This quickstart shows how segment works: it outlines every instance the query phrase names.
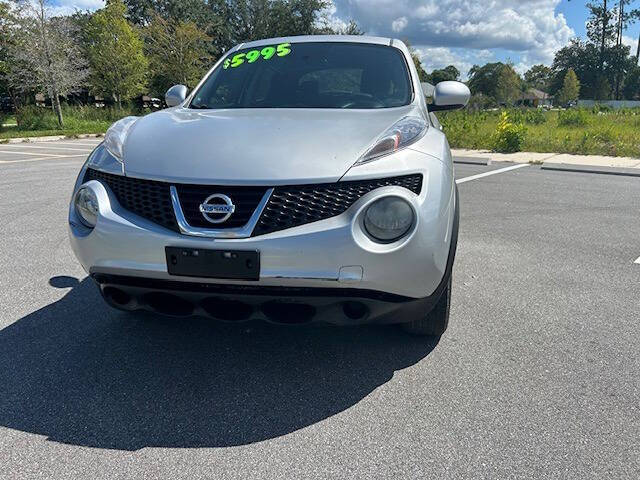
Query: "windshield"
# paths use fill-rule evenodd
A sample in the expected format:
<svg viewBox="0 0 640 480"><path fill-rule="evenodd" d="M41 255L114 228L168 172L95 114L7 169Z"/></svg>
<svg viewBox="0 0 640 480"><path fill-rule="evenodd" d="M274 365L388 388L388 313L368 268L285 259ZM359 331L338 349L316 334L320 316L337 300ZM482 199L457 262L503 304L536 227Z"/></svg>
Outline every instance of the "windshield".
<svg viewBox="0 0 640 480"><path fill-rule="evenodd" d="M224 109L239 108L321 108L372 109L394 107L405 105L411 102L411 90L407 66L402 54L398 49L383 45L348 43L282 43L235 51L207 79L192 99L190 108Z"/></svg>

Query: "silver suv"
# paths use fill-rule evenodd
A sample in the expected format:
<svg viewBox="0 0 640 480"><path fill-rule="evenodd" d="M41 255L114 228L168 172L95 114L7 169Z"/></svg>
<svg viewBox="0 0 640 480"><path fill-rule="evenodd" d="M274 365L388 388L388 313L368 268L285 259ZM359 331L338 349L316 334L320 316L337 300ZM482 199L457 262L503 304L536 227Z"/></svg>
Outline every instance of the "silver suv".
<svg viewBox="0 0 640 480"><path fill-rule="evenodd" d="M441 336L448 324L452 269L457 241L459 206L449 145L429 112L462 107L469 101L468 87L453 81L436 85L432 104L428 105L408 48L399 40L373 37L314 36L270 39L238 45L217 62L191 94L183 85L169 89L165 99L170 108L141 117L126 117L113 125L78 175L69 211L69 227L72 249L111 306L125 311L146 310L174 316L202 315L235 322L256 318L286 324L322 321L338 324L402 323L409 332Z"/></svg>

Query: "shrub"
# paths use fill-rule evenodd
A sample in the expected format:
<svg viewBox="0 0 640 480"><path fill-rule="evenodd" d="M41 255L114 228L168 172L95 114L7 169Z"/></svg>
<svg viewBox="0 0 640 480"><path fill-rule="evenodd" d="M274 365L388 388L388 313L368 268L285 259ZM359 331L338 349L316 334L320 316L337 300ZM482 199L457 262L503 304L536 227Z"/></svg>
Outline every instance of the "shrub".
<svg viewBox="0 0 640 480"><path fill-rule="evenodd" d="M467 106L467 110L473 112L479 111L494 107L497 105L494 99L488 96L481 93L477 93L471 97Z"/></svg>
<svg viewBox="0 0 640 480"><path fill-rule="evenodd" d="M16 110L16 119L19 130L53 130L58 128L58 122L56 116L50 109L33 106L26 106Z"/></svg>
<svg viewBox="0 0 640 480"><path fill-rule="evenodd" d="M115 108L98 108L91 106L63 106L62 111L64 122L64 130L94 130L101 126L106 126L125 116L137 114L130 109L125 109L119 110ZM60 130L58 123L56 114L49 108L33 106L26 106L19 109L16 113L16 118L18 125L18 130L25 131L34 131L38 130L45 131Z"/></svg>
<svg viewBox="0 0 640 480"><path fill-rule="evenodd" d="M558 126L578 127L586 126L589 122L589 116L587 112L581 109L569 109L571 110L561 111L558 114Z"/></svg>
<svg viewBox="0 0 640 480"><path fill-rule="evenodd" d="M525 118L525 122L532 125L541 125L547 122L547 114L543 110L539 109L532 109L528 110Z"/></svg>
<svg viewBox="0 0 640 480"><path fill-rule="evenodd" d="M592 112L596 114L600 112L608 113L609 112L613 111L613 109L610 105L596 103L592 108Z"/></svg>
<svg viewBox="0 0 640 480"><path fill-rule="evenodd" d="M512 153L520 151L524 142L526 131L525 127L521 124L512 123L507 112L502 112L496 131L492 139L493 149L498 152L505 153Z"/></svg>
<svg viewBox="0 0 640 480"><path fill-rule="evenodd" d="M544 111L538 109L526 108L524 109L514 109L508 112L510 119L515 123L524 123L532 125L540 125L546 123L547 119L547 116Z"/></svg>

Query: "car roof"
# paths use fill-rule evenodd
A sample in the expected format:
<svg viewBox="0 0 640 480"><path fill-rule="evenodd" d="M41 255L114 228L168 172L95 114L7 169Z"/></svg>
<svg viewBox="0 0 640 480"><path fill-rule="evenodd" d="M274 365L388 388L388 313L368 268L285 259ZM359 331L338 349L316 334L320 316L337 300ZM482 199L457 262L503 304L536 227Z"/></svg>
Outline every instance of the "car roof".
<svg viewBox="0 0 640 480"><path fill-rule="evenodd" d="M259 47L265 45L271 45L279 43L298 43L321 42L364 43L382 45L396 46L401 48L400 45L405 45L400 41L395 39L382 37L354 35L307 35L303 36L294 36L271 38L242 43L231 49L236 50L243 48Z"/></svg>

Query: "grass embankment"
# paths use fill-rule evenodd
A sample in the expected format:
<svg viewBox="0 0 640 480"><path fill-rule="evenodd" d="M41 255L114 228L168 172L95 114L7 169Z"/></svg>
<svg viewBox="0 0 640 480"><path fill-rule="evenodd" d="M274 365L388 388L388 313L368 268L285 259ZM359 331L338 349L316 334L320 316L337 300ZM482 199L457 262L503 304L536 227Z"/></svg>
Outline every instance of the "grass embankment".
<svg viewBox="0 0 640 480"><path fill-rule="evenodd" d="M585 154L640 157L640 109L609 110L596 107L592 109L572 109L564 111L545 111L533 109L506 109L510 123L524 126L524 133L518 150L528 152ZM503 110L474 112L460 111L443 113L439 115L452 148L460 148L496 150L496 134Z"/></svg>
<svg viewBox="0 0 640 480"><path fill-rule="evenodd" d="M640 109L609 110L603 107L595 107L591 109L573 109L565 111L546 111L535 109L511 109L500 111L489 111L471 112L465 111L445 112L438 114L452 148L461 148L495 150L582 154L640 157ZM34 107L24 107L14 117L0 115L0 124L18 123L14 126L0 127L0 142L7 138L59 135L71 136L88 133L103 134L113 122L127 115L139 115L145 113L128 109L98 108L86 106L68 106L63 108L64 128L60 129L55 115L50 108ZM507 113L509 123L505 126L503 112Z"/></svg>
<svg viewBox="0 0 640 480"><path fill-rule="evenodd" d="M141 114L128 109L99 108L84 106L63 107L64 128L59 127L56 115L50 108L36 107L26 107L17 112L15 116L7 117L0 117L0 123L6 124L0 127L0 142L4 139L23 137L34 137L56 135L72 136L82 134L100 134L105 132L113 122L125 116L130 115ZM16 122L15 126L7 125Z"/></svg>

